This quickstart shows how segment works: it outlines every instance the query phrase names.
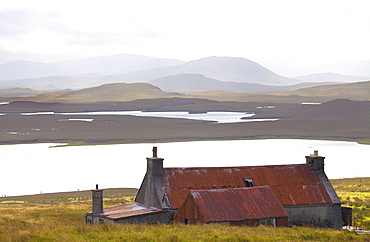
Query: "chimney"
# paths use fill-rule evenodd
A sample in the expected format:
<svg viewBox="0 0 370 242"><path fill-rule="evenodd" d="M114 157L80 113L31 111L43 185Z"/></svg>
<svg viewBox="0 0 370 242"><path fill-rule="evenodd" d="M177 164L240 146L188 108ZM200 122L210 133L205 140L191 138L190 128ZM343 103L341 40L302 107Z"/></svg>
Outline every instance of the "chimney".
<svg viewBox="0 0 370 242"><path fill-rule="evenodd" d="M316 172L324 172L324 161L325 157L320 156L319 157L317 149L316 151L315 149L314 153L309 156L306 156L306 164L310 167L311 171Z"/></svg>
<svg viewBox="0 0 370 242"><path fill-rule="evenodd" d="M163 158L158 158L157 147L153 147L152 153L152 157L147 157L147 170L144 179L136 196L135 201L141 204L148 206L159 208L168 208L168 202L164 190L163 180L162 180L165 175L165 171L163 167Z"/></svg>
<svg viewBox="0 0 370 242"><path fill-rule="evenodd" d="M98 184L96 184L96 189L94 190L92 190L92 201L93 211L93 215L96 215L100 213L103 213L103 190L102 190L98 188Z"/></svg>
<svg viewBox="0 0 370 242"><path fill-rule="evenodd" d="M154 156L146 158L147 160L147 174L150 175L158 175L162 176L164 175L163 162L164 159L162 158L158 158L157 155L157 147L153 147L152 151Z"/></svg>

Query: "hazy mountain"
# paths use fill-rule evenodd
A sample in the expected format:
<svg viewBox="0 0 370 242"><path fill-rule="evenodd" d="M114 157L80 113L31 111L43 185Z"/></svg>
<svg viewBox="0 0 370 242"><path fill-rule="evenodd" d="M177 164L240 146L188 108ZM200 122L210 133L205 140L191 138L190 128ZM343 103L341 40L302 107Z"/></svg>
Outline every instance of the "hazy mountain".
<svg viewBox="0 0 370 242"><path fill-rule="evenodd" d="M316 73L318 74L314 74L303 76L296 77L294 78L305 82L356 82L370 80L370 77L360 76L344 75L333 73Z"/></svg>
<svg viewBox="0 0 370 242"><path fill-rule="evenodd" d="M48 64L37 62L23 61L19 60L17 61L13 61L0 65L0 80L13 80L31 78L51 76L58 75L60 74L60 70L58 68Z"/></svg>
<svg viewBox="0 0 370 242"><path fill-rule="evenodd" d="M176 66L145 71L140 71L119 76L126 82L148 82L161 77L183 74L201 74L208 78L212 78L221 81L244 83L250 83L266 85L273 85L277 86L282 85L290 85L303 82L302 81L280 76L276 74L256 63L247 59L230 57L210 57L188 62L177 66Z"/></svg>
<svg viewBox="0 0 370 242"><path fill-rule="evenodd" d="M285 77L283 77L271 71L255 62L249 60L244 58L224 57L209 57L198 60L188 62L178 68L189 73L203 74L208 77L216 79L222 81L228 81L244 83L253 83L267 85L277 85L275 86L284 85L295 84L300 83L299 81Z"/></svg>
<svg viewBox="0 0 370 242"><path fill-rule="evenodd" d="M196 92L203 91L220 90L224 91L245 92L267 92L290 91L295 90L300 88L328 84L330 83L306 83L288 86L271 86L256 84L245 83L227 82L220 81L215 79L206 77L200 74L180 74L176 75L161 77L149 82L152 84L159 87L164 91L173 92Z"/></svg>
<svg viewBox="0 0 370 242"><path fill-rule="evenodd" d="M97 73L103 75L110 75L119 74L141 70L147 70L149 69L165 67L183 64L185 62L180 60L168 59L162 59L138 55L126 54L118 54L120 55L94 57L82 59L72 60L65 61L52 63L52 65L57 67L62 70L65 74L69 75L73 75L91 73Z"/></svg>
<svg viewBox="0 0 370 242"><path fill-rule="evenodd" d="M65 76L49 76L47 77L34 78L26 79L22 79L10 81L0 81L0 89L11 88L28 88L40 91L48 91L59 90L68 87L64 87L69 84L73 87L73 77Z"/></svg>
<svg viewBox="0 0 370 242"><path fill-rule="evenodd" d="M86 102L93 102L116 101L129 101L139 99L147 99L162 98L169 97L180 96L180 94L174 93L170 93L164 92L157 87L146 83L133 83L129 84L123 83L116 83L114 84L105 84L100 86L76 91L64 92L58 92L43 94L36 96L32 98L27 98L26 100L34 101L49 102L67 102L71 103Z"/></svg>
<svg viewBox="0 0 370 242"><path fill-rule="evenodd" d="M3 63L19 60L34 62L38 62L47 63L54 62L67 59L71 59L72 57L50 54L38 54L25 52L23 51L14 53L3 50L0 49L0 64L5 64Z"/></svg>
<svg viewBox="0 0 370 242"><path fill-rule="evenodd" d="M60 75L69 76L93 73L103 75L108 75L119 74L141 70L147 70L166 67L183 64L184 61L169 59L162 59L136 55L120 54L122 55L104 56L81 59L56 62L49 64L38 62L27 61L21 60L11 61L0 65L0 81L5 80L9 80L30 79L43 77Z"/></svg>

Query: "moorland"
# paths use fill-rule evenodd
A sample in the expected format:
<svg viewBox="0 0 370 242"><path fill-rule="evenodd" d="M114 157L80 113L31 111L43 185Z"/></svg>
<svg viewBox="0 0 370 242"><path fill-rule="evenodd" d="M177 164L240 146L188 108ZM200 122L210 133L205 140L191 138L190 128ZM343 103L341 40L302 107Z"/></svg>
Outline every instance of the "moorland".
<svg viewBox="0 0 370 242"><path fill-rule="evenodd" d="M48 142L61 142L73 144L131 143L144 142L165 142L195 140L208 140L282 138L309 139L346 140L364 143L370 143L370 101L355 101L340 99L331 101L317 105L304 105L299 103L249 102L231 102L202 99L174 98L164 98L162 99L151 99L122 102L110 102L69 104L63 103L43 103L24 101L12 102L6 105L0 105L0 113L7 113L0 117L1 122L0 139L0 144ZM215 124L205 121L151 117L141 117L114 115L22 115L19 113L46 112L70 112L103 111L115 111L113 110L176 111L202 112L211 111L227 111L252 112L256 114L253 118L279 118L279 120L271 122L246 122L223 124ZM77 119L75 118L92 119L92 122L71 121L62 123L61 119Z"/></svg>

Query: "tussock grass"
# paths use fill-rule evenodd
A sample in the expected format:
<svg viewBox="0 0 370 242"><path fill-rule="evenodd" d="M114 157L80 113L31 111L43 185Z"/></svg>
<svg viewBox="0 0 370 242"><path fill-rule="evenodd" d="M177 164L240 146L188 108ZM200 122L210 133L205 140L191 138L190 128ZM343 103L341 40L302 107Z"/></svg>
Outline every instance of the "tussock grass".
<svg viewBox="0 0 370 242"><path fill-rule="evenodd" d="M125 225L111 224L83 225L82 215L91 210L91 198L74 196L70 194L66 197L58 196L61 194L50 195L40 194L40 195L6 198L0 198L0 241L217 241L342 241L370 241L370 235L358 235L353 232L314 228L300 227L283 228L259 227L245 227L214 225L190 225L175 224L165 225L161 224L139 225ZM105 196L104 200L105 206L114 206L133 201L135 196L121 195L115 194ZM359 180L348 181L332 180L334 185L341 195L341 189L345 190L357 183ZM357 192L367 194L363 187ZM354 211L355 216L359 213ZM364 211L369 211L368 207Z"/></svg>
<svg viewBox="0 0 370 242"><path fill-rule="evenodd" d="M180 224L160 225L123 225L113 224L83 225L81 215L90 207L86 205L27 205L14 205L0 206L1 221L0 224L0 240L3 241L365 241L370 238L362 235L357 235L351 232L319 229L311 228L278 228L262 227L254 228L230 226L212 225L199 225L189 226Z"/></svg>

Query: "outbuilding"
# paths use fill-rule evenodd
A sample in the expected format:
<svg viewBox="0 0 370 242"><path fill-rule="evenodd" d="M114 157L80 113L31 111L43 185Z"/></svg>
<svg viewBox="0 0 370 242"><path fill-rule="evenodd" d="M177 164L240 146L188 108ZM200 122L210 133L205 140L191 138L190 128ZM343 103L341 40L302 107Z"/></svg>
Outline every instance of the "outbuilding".
<svg viewBox="0 0 370 242"><path fill-rule="evenodd" d="M262 187L239 188L217 189L194 190L190 190L187 197L174 216L175 222L179 223L192 224L205 223L209 224L214 223L232 225L242 225L251 226L266 225L275 227L288 226L288 215L287 213L269 186L260 186Z"/></svg>

